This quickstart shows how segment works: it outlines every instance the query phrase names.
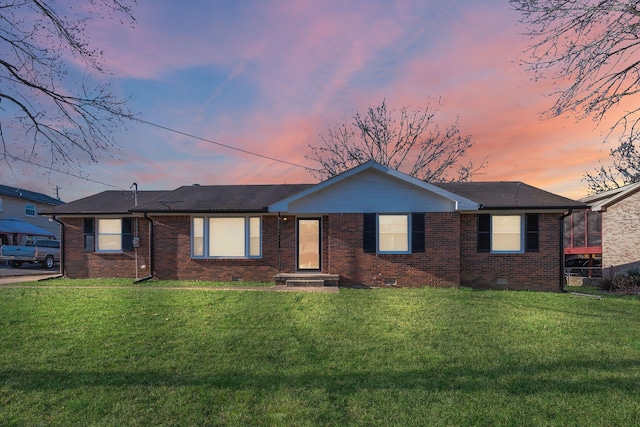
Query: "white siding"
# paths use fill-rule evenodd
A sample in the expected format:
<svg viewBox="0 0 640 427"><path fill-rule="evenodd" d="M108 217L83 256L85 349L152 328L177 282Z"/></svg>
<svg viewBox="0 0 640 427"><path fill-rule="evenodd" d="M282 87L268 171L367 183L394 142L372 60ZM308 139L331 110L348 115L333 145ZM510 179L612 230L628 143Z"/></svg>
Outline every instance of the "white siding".
<svg viewBox="0 0 640 427"><path fill-rule="evenodd" d="M2 198L2 211L0 211L0 218L14 218L34 225L43 228L58 237L60 236L60 227L58 223L50 221L48 217L38 215L41 209L51 207L48 205L2 195L0 198ZM25 203L30 203L36 206L36 216L33 217L25 215Z"/></svg>
<svg viewBox="0 0 640 427"><path fill-rule="evenodd" d="M370 169L361 172L354 176L342 180L289 203L288 212L293 214L314 213L349 213L372 212L382 213L411 212L449 212L455 210L455 202L432 192L378 171Z"/></svg>

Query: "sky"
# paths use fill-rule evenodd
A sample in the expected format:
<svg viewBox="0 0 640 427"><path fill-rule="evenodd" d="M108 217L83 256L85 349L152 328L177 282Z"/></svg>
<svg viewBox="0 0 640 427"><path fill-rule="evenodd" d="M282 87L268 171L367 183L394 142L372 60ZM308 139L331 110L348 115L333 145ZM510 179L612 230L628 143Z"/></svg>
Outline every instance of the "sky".
<svg viewBox="0 0 640 427"><path fill-rule="evenodd" d="M116 95L129 98L129 107L141 119L181 133L134 121L115 133L116 148L96 164L84 166L85 179L33 168L10 171L0 167L0 183L56 196L55 186L62 201L70 201L106 190L128 189L136 182L139 190L174 189L182 185L312 183L317 181L304 167L319 166L304 157L311 154L307 144L318 144L320 133L383 100L391 107L421 108L437 98L442 103L436 120L443 127L457 120L460 130L475 142L468 156L476 162L487 161L487 169L474 181L521 181L576 200L588 194L582 176L608 160L609 145L602 143L607 126L569 117L546 119L540 115L553 104L553 87L548 80L534 81L521 62L524 51L530 42L507 0L386 0L340 1L284 0L210 1L139 0L133 11L137 22L133 27L113 20L92 20L86 32L92 46L104 51L104 61L113 78ZM184 135L184 133L294 164L286 164L226 148Z"/></svg>

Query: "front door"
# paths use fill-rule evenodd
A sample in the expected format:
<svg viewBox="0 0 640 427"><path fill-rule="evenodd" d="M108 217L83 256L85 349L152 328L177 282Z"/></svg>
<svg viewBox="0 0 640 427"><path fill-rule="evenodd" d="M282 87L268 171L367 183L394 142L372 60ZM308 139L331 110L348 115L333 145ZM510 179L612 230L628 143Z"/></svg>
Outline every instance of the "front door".
<svg viewBox="0 0 640 427"><path fill-rule="evenodd" d="M297 266L298 270L314 270L319 271L321 268L321 218L297 218Z"/></svg>

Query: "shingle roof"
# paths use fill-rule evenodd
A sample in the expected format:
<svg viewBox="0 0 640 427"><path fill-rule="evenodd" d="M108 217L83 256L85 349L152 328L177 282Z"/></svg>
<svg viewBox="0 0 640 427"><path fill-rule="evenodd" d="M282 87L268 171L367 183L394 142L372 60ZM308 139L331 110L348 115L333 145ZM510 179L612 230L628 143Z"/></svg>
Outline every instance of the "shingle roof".
<svg viewBox="0 0 640 427"><path fill-rule="evenodd" d="M125 214L135 207L134 193L131 191L123 191L113 190L111 191L106 191L65 204L40 210L40 214L64 215L65 214ZM138 205L148 202L169 192L167 191L137 191L137 198Z"/></svg>
<svg viewBox="0 0 640 427"><path fill-rule="evenodd" d="M317 184L281 184L279 185L240 185L184 186L172 191L137 191L137 206L132 191L107 191L62 205L51 207L40 212L44 214L65 215L98 214L124 214L132 212L163 213L222 213L267 212L270 205L304 191L312 188ZM437 187L478 203L481 209L577 209L586 208L584 204L531 186L520 182L459 182L455 183L433 183Z"/></svg>
<svg viewBox="0 0 640 427"><path fill-rule="evenodd" d="M266 212L269 205L309 188L314 184L281 184L279 185L240 185L184 186L144 204L139 204L134 211L141 212L166 213L230 212Z"/></svg>
<svg viewBox="0 0 640 427"><path fill-rule="evenodd" d="M55 206L63 203L62 201L38 192L31 191L9 186L4 185L0 185L0 195L8 196L9 197L13 197L38 203L46 204Z"/></svg>
<svg viewBox="0 0 640 427"><path fill-rule="evenodd" d="M502 181L500 182L465 182L443 183L433 183L438 187L474 201L481 205L480 209L576 209L585 208L584 204L565 197L548 192L521 182L513 181Z"/></svg>

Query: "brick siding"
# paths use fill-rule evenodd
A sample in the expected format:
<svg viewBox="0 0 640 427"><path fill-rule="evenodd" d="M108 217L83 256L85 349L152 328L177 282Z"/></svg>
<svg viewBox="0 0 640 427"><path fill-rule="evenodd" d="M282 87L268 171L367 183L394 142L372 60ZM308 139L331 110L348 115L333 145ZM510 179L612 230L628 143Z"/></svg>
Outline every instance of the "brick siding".
<svg viewBox="0 0 640 427"><path fill-rule="evenodd" d="M334 214L328 216L329 242L328 273L340 274L342 286L389 286L394 284L401 287L437 286L457 286L459 282L459 215L452 213L427 213L425 220L425 252L413 254L385 254L363 253L363 214Z"/></svg>
<svg viewBox="0 0 640 427"><path fill-rule="evenodd" d="M462 215L461 236L461 285L475 288L559 291L560 263L559 259L560 249L560 214L539 214L539 251L517 254L495 254L477 251L477 215Z"/></svg>
<svg viewBox="0 0 640 427"><path fill-rule="evenodd" d="M72 278L109 278L113 277L134 278L141 278L149 275L149 223L143 218L134 219L133 228L134 232L140 239L140 247L132 251L117 253L101 253L93 251L84 251L84 225L83 218L65 218L61 220L64 224L64 274Z"/></svg>
<svg viewBox="0 0 640 427"><path fill-rule="evenodd" d="M635 193L609 207L602 215L602 264L606 278L621 273L631 268L640 268L640 253L637 248L640 241L640 193Z"/></svg>
<svg viewBox="0 0 640 427"><path fill-rule="evenodd" d="M448 213L425 213L425 252L413 254L386 254L364 253L362 248L363 234L363 214L330 214L322 217L322 273L339 274L341 286L388 286L411 287L425 286L448 287L460 285L483 288L557 290L559 273L559 214L540 214L540 251L535 253L500 255L476 252L476 215L464 215ZM264 216L262 222L262 257L258 259L192 259L190 253L190 215L178 216L151 216L154 223L154 274L159 279L229 281L233 280L254 281L272 281L276 273L296 273L296 221L294 216L287 215L286 220L275 215ZM137 251L114 254L105 254L83 251L83 218L65 218L65 272L70 277L143 277L149 274L149 224L144 218L138 218L138 230L141 244Z"/></svg>

